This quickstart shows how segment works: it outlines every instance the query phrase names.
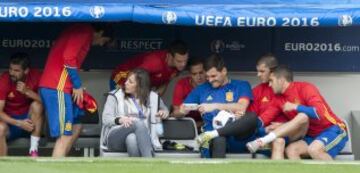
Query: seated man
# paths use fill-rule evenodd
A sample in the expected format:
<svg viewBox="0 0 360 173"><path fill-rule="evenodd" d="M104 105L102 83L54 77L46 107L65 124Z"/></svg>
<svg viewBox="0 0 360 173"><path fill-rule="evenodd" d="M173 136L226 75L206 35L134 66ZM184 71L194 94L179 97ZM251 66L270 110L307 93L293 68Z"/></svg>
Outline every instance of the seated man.
<svg viewBox="0 0 360 173"><path fill-rule="evenodd" d="M43 119L42 113L43 109L39 95L37 92L39 80L42 74L39 71L29 68L29 59L27 54L23 53L17 53L11 56L9 71L3 73L0 77L0 151L0 156L7 156L7 145L6 140L10 141L22 137L26 137L30 136L31 144L29 154L34 157L38 156L38 147Z"/></svg>
<svg viewBox="0 0 360 173"><path fill-rule="evenodd" d="M257 71L257 75L261 82L261 83L254 87L252 91L253 91L254 100L250 106L250 111L254 112L258 115L260 115L267 110L273 100L274 100L275 94L272 89L269 85L270 73L271 75L271 69L277 68L278 64L276 57L271 54L267 54L258 59L256 67ZM271 146L272 150L271 159L284 159L285 144L285 140L283 138L279 138L273 142ZM270 124L264 128L260 128L258 131L258 136L261 137L265 135L265 133L272 131L281 125L282 123L287 122L287 118L283 114L279 114L274 120L272 120Z"/></svg>
<svg viewBox="0 0 360 173"><path fill-rule="evenodd" d="M198 140L202 148L201 151L203 157L224 158L225 156L227 143L226 138L222 136L225 131L212 131L214 129L213 124L213 118L222 110L237 113L238 117L234 124L242 124L236 128L240 127L239 134L235 136L238 138L244 138L250 136L255 132L256 126L256 114L244 114L252 98L251 88L249 83L246 81L232 80L227 77L227 70L223 59L217 55L211 55L206 61L204 65L208 82L198 86L193 90L190 93L185 100L183 106L182 104L179 110L185 114L189 112L186 105L192 103L200 104L197 109L202 115L204 123L203 130L206 131L211 131L211 138L206 135L202 135ZM210 141L210 147L208 141Z"/></svg>
<svg viewBox="0 0 360 173"><path fill-rule="evenodd" d="M348 139L346 132L346 126L332 111L315 86L306 82L293 82L293 75L289 68L280 66L273 70L270 77L270 85L277 96L271 106L260 116L266 126L269 122L269 117L274 116L282 112L287 116L290 121L282 125L264 137L260 138L248 143L247 146L250 151L255 152L260 147L275 140L276 138L289 136L294 139L298 138L299 140L290 144L286 149L286 153L289 159L300 159L300 156L309 156L314 159L321 160L332 160L344 147Z"/></svg>
<svg viewBox="0 0 360 173"><path fill-rule="evenodd" d="M188 58L188 53L189 51L187 45L183 41L177 40L172 42L169 46L167 50L159 50L151 52L147 52L130 58L125 62L117 66L115 70L112 73L110 81L110 90L116 89L124 83L126 78L128 74L132 69L139 68L145 69L150 75L151 82L151 86L155 88L161 96L165 91L167 86L170 80L178 74L178 72L184 70L186 66Z"/></svg>
<svg viewBox="0 0 360 173"><path fill-rule="evenodd" d="M190 76L188 76L184 77L177 82L174 88L172 103L173 105L172 116L178 118L180 118L185 116L193 118L195 120L199 133L201 127L203 123L200 113L197 111L190 111L189 114L182 114L180 111L180 107L183 102L189 93L196 87L205 82L205 73L203 65L203 61L202 61L198 59L194 59L190 61L189 68Z"/></svg>

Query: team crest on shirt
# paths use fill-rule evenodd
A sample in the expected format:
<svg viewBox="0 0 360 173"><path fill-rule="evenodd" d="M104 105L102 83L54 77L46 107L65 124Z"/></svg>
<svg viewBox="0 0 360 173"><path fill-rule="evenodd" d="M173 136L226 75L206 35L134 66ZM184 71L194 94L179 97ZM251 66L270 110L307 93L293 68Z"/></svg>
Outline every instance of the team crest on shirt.
<svg viewBox="0 0 360 173"><path fill-rule="evenodd" d="M210 94L206 99L206 101L212 101L213 99L213 98Z"/></svg>
<svg viewBox="0 0 360 173"><path fill-rule="evenodd" d="M15 96L13 92L11 92L8 94L8 98L14 98Z"/></svg>
<svg viewBox="0 0 360 173"><path fill-rule="evenodd" d="M262 98L261 102L269 102L269 100L266 96Z"/></svg>
<svg viewBox="0 0 360 173"><path fill-rule="evenodd" d="M229 102L233 102L234 98L234 95L232 91L228 91L227 93L226 91L226 101Z"/></svg>
<svg viewBox="0 0 360 173"><path fill-rule="evenodd" d="M65 125L65 131L72 131L72 123L71 122L67 122Z"/></svg>

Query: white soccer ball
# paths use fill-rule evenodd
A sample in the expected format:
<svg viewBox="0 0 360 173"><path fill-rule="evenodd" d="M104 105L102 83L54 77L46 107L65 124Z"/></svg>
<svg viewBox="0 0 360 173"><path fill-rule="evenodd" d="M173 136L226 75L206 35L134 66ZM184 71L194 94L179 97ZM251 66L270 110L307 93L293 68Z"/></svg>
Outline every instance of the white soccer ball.
<svg viewBox="0 0 360 173"><path fill-rule="evenodd" d="M218 129L225 126L228 121L231 120L229 121L233 121L235 120L235 116L234 114L227 111L222 110L222 111L219 112L213 119L213 127L214 129Z"/></svg>

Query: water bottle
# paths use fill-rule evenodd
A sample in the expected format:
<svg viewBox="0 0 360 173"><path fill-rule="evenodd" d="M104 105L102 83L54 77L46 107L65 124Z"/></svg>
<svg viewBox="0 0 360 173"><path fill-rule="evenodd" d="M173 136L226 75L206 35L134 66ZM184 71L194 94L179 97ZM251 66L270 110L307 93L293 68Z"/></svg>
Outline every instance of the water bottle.
<svg viewBox="0 0 360 173"><path fill-rule="evenodd" d="M156 117L155 121L156 120L155 128L156 130L156 134L159 136L163 136L164 131L162 121L160 117Z"/></svg>

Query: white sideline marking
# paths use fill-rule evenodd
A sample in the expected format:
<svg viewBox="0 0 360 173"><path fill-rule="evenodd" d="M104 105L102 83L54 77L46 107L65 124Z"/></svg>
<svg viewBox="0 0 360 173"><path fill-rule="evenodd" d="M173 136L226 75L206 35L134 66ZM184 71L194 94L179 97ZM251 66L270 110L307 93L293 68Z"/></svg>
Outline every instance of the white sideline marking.
<svg viewBox="0 0 360 173"><path fill-rule="evenodd" d="M231 163L230 161L220 160L188 160L190 161L182 160L172 160L174 161L169 161L170 164L227 164Z"/></svg>
<svg viewBox="0 0 360 173"><path fill-rule="evenodd" d="M57 159L51 158L47 159L43 158L38 158L40 159L34 159L38 162L85 162L92 163L95 161L91 159L70 159L72 158L68 159L70 158Z"/></svg>
<svg viewBox="0 0 360 173"><path fill-rule="evenodd" d="M340 162L332 161L327 162L323 161L303 161L300 163L304 164L319 165L360 165L360 162L352 161L348 162L350 161L338 161Z"/></svg>

